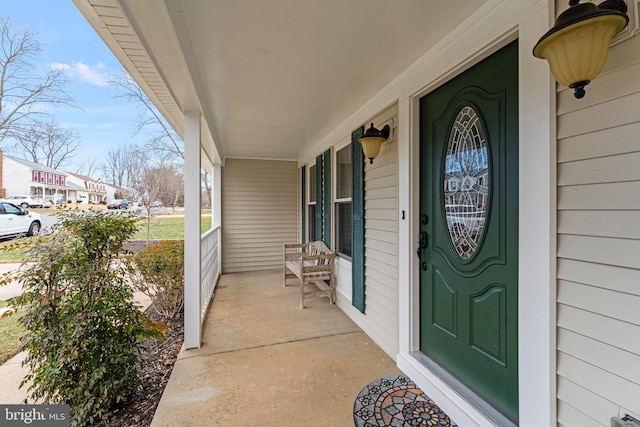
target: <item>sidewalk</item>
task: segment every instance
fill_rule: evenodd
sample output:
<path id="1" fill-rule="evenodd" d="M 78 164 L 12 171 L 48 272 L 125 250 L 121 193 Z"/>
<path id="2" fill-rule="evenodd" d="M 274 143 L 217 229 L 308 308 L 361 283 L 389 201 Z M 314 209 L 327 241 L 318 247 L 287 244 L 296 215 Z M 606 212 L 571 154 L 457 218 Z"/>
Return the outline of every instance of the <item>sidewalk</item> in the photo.
<path id="1" fill-rule="evenodd" d="M 26 356 L 26 352 L 21 352 L 0 366 L 0 376 L 2 383 L 0 390 L 0 403 L 5 404 L 20 404 L 27 397 L 26 387 L 20 389 L 19 385 L 27 372 L 23 369 L 21 364 Z M 4 301 L 19 295 L 21 292 L 21 286 L 16 280 L 8 285 L 4 286 L 0 286 L 0 300 Z M 0 274 L 15 271 L 22 264 L 18 263 L 0 263 Z"/>
<path id="2" fill-rule="evenodd" d="M 5 286 L 0 286 L 0 301 L 4 301 L 19 295 L 21 292 L 21 287 L 19 283 L 14 281 L 10 284 Z M 0 263 L 0 275 L 17 270 L 21 263 Z"/>

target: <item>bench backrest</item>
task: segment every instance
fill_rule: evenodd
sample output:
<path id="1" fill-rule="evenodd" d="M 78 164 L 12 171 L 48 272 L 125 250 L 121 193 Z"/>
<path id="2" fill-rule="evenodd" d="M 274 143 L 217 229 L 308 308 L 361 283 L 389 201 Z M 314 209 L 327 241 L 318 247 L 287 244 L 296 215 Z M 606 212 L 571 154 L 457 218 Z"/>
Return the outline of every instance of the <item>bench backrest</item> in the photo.
<path id="1" fill-rule="evenodd" d="M 308 242 L 308 255 L 313 256 L 317 255 L 334 254 L 326 245 L 323 241 Z M 325 265 L 329 263 L 329 259 L 319 259 L 317 263 L 319 265 Z"/>

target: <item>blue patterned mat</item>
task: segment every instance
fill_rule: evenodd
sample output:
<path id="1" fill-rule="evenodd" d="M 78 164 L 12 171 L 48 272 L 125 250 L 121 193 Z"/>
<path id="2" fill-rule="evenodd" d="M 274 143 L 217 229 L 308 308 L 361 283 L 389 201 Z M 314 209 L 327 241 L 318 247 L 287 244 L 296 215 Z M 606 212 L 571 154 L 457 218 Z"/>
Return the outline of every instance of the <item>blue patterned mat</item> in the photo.
<path id="1" fill-rule="evenodd" d="M 401 427 L 410 426 L 435 427 L 456 426 L 446 414 L 406 376 L 401 375 L 383 378 L 375 381 L 364 387 L 357 397 L 354 404 L 354 421 L 356 427 L 375 427 L 386 426 Z"/>

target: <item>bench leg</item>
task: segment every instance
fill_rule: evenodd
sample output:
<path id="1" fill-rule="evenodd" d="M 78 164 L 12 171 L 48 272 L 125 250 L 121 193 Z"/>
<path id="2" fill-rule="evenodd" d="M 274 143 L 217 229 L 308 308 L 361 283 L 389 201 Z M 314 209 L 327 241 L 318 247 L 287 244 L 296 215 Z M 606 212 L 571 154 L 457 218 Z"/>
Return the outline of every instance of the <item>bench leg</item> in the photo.
<path id="1" fill-rule="evenodd" d="M 303 309 L 305 308 L 304 303 L 304 282 L 301 278 L 300 280 L 300 287 L 301 295 L 300 304 L 300 308 Z"/>
<path id="2" fill-rule="evenodd" d="M 333 274 L 331 274 L 330 282 L 329 284 L 331 292 L 330 296 L 330 300 L 331 304 L 335 304 L 336 303 L 335 298 L 336 300 L 335 293 L 335 275 Z"/>

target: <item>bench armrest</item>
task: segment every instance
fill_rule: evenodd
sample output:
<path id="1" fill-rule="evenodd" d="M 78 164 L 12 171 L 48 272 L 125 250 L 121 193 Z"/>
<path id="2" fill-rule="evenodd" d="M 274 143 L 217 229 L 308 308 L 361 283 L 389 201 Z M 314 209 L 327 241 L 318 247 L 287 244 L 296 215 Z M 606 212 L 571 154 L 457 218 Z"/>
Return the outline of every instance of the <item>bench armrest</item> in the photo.
<path id="1" fill-rule="evenodd" d="M 283 260 L 286 264 L 286 261 L 300 259 L 305 253 L 305 251 L 308 251 L 308 243 L 293 243 L 289 244 L 283 244 Z"/>
<path id="2" fill-rule="evenodd" d="M 297 243 L 295 244 L 284 244 L 284 249 L 303 248 L 305 248 L 309 245 L 306 243 Z"/>
<path id="3" fill-rule="evenodd" d="M 285 261 L 292 260 L 300 260 L 304 254 L 303 252 L 287 253 L 285 251 L 284 255 L 284 259 Z"/>

